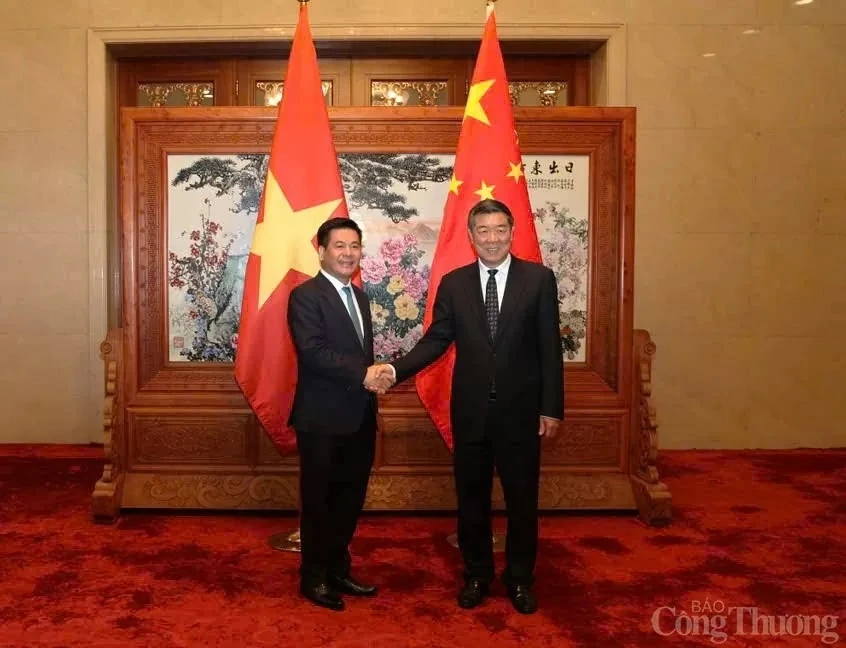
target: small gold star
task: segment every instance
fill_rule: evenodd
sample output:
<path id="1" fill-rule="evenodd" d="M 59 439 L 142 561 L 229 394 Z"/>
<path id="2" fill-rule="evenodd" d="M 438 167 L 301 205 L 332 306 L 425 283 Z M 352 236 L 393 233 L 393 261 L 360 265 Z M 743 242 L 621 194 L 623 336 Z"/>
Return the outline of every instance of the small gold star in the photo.
<path id="1" fill-rule="evenodd" d="M 469 90 L 467 103 L 465 108 L 464 119 L 471 117 L 489 126 L 490 122 L 481 104 L 481 100 L 490 89 L 496 80 L 481 81 L 471 86 Z"/>
<path id="2" fill-rule="evenodd" d="M 482 181 L 480 189 L 474 192 L 474 193 L 480 197 L 480 200 L 493 199 L 493 190 L 495 189 L 495 185 L 488 186 L 484 181 Z"/>
<path id="3" fill-rule="evenodd" d="M 506 177 L 513 177 L 515 182 L 519 182 L 519 178 L 524 176 L 522 169 L 521 164 L 516 164 L 509 162 L 510 170 Z"/>
<path id="4" fill-rule="evenodd" d="M 453 174 L 450 180 L 449 191 L 454 194 L 458 196 L 460 186 L 463 184 L 463 181 L 458 181 L 454 174 Z"/>

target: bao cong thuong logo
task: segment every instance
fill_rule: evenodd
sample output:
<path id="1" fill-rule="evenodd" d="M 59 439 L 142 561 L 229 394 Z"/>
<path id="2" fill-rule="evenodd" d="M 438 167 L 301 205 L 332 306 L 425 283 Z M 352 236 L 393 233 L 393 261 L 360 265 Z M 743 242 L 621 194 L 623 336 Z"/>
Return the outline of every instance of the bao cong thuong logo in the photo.
<path id="1" fill-rule="evenodd" d="M 660 606 L 651 615 L 651 624 L 654 631 L 663 637 L 680 636 L 706 637 L 715 644 L 723 644 L 732 636 L 787 637 L 818 637 L 821 643 L 830 645 L 839 641 L 838 627 L 839 617 L 832 614 L 777 614 L 767 613 L 754 606 L 728 606 L 720 600 L 710 602 L 707 598 L 705 602 L 691 601 L 690 610 L 675 606 Z"/>

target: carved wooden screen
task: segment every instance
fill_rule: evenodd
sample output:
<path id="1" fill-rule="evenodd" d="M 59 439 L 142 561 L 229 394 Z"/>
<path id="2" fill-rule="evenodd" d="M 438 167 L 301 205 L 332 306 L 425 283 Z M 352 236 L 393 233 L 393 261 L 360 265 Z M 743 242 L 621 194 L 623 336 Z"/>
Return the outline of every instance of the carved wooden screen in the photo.
<path id="1" fill-rule="evenodd" d="M 241 284 L 276 114 L 275 109 L 247 108 L 122 110 L 123 329 L 112 333 L 108 356 L 114 409 L 108 438 L 111 463 L 95 494 L 95 510 L 107 515 L 122 507 L 297 508 L 297 457 L 280 457 L 252 415 L 233 378 Z M 635 126 L 633 109 L 535 108 L 516 110 L 517 127 L 545 262 L 557 272 L 562 315 L 562 352 L 565 356 L 566 414 L 562 433 L 543 447 L 541 508 L 634 508 L 649 509 L 664 493 L 654 470 L 654 426 L 639 413 L 643 397 L 644 353 L 635 353 L 632 314 L 634 159 Z M 427 269 L 436 239 L 462 116 L 462 109 L 335 108 L 330 114 L 350 211 L 365 231 L 362 280 L 371 297 L 377 357 L 387 360 L 411 347 L 422 331 Z M 452 509 L 455 503 L 449 453 L 408 381 L 381 398 L 377 456 L 366 505 L 367 509 Z M 355 182 L 363 166 L 383 168 L 378 190 Z M 495 506 L 502 506 L 501 491 L 496 491 Z"/>

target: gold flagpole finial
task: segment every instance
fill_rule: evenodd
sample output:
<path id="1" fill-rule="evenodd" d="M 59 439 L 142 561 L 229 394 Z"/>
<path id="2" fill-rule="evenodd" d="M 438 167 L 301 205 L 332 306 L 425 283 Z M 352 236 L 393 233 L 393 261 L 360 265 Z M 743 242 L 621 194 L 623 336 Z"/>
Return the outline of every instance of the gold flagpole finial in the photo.
<path id="1" fill-rule="evenodd" d="M 309 0 L 297 0 L 298 4 L 303 5 L 308 4 Z"/>

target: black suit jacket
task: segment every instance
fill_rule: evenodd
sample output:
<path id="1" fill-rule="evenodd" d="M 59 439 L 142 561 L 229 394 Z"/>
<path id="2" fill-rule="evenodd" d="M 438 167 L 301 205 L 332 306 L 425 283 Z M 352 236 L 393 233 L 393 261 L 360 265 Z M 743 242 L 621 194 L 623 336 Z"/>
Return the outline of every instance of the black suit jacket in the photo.
<path id="1" fill-rule="evenodd" d="M 404 357 L 394 362 L 398 382 L 408 378 L 439 358 L 454 341 L 456 350 L 451 399 L 451 417 L 455 439 L 473 440 L 482 436 L 491 379 L 495 378 L 497 398 L 502 414 L 504 427 L 510 436 L 537 434 L 540 415 L 561 419 L 564 411 L 563 392 L 563 365 L 556 280 L 553 271 L 542 265 L 512 257 L 501 307 L 495 341 L 489 338 L 478 262 L 454 270 L 442 278 L 434 303 L 432 324 L 417 345 Z"/>
<path id="2" fill-rule="evenodd" d="M 362 290 L 353 285 L 353 290 L 363 319 L 364 346 L 360 343 L 346 306 L 337 290 L 325 276 L 319 274 L 296 287 L 291 293 L 288 309 L 288 322 L 298 356 L 298 382 L 289 424 L 302 433 L 351 434 L 360 428 L 366 409 L 376 407 L 376 397 L 363 386 L 367 368 L 374 363 L 372 323 L 368 298 Z"/>

